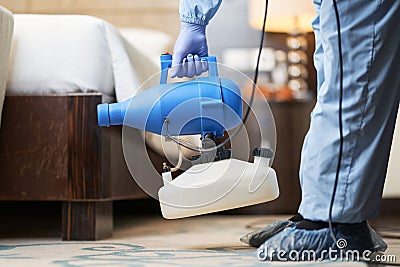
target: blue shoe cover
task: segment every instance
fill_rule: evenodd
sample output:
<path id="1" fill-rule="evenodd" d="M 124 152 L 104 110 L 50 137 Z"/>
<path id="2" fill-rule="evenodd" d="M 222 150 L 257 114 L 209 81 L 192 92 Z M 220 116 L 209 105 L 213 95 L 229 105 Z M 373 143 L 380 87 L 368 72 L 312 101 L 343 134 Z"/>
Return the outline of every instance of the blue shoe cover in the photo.
<path id="1" fill-rule="evenodd" d="M 284 229 L 288 227 L 294 226 L 295 223 L 289 220 L 280 220 L 282 221 L 277 221 L 270 224 L 255 231 L 249 233 L 245 235 L 240 238 L 240 241 L 253 247 L 257 247 L 257 248 L 270 238 L 280 232 Z"/>
<path id="2" fill-rule="evenodd" d="M 364 223 L 354 224 L 339 224 L 334 227 L 335 236 L 339 243 L 335 245 L 340 247 L 340 243 L 339 240 L 345 240 L 345 247 L 341 248 L 348 250 L 357 250 L 361 253 L 367 250 L 373 252 L 383 252 L 386 250 L 387 246 L 383 240 L 365 221 Z"/>
<path id="3" fill-rule="evenodd" d="M 384 251 L 387 246 L 380 236 L 365 222 L 357 224 L 338 224 L 334 226 L 334 233 L 338 242 L 335 244 L 330 234 L 329 228 L 325 228 L 318 230 L 311 230 L 297 229 L 296 226 L 285 228 L 284 230 L 268 239 L 257 251 L 257 256 L 260 260 L 281 261 L 318 261 L 326 259 L 335 260 L 350 260 L 343 256 L 355 256 L 352 254 L 346 254 L 346 251 L 358 253 L 360 259 L 365 251 L 373 252 Z"/>
<path id="4" fill-rule="evenodd" d="M 369 229 L 370 229 L 370 233 L 373 245 L 373 251 L 376 252 L 385 252 L 387 248 L 387 244 L 386 243 L 380 235 L 372 228 L 368 225 Z"/>
<path id="5" fill-rule="evenodd" d="M 316 261 L 325 259 L 325 251 L 329 252 L 329 248 L 333 247 L 334 242 L 330 235 L 329 229 L 327 228 L 316 230 L 310 230 L 298 229 L 294 226 L 285 229 L 269 239 L 257 249 L 257 256 L 259 260 L 278 261 Z"/>
<path id="6" fill-rule="evenodd" d="M 259 247 L 265 242 L 273 236 L 284 230 L 285 228 L 294 226 L 295 222 L 288 220 L 280 220 L 282 221 L 277 221 L 270 224 L 255 231 L 249 233 L 241 237 L 240 241 L 253 247 Z M 387 245 L 380 235 L 375 232 L 373 228 L 368 225 L 369 230 L 372 241 L 372 252 L 383 252 L 387 249 Z"/>

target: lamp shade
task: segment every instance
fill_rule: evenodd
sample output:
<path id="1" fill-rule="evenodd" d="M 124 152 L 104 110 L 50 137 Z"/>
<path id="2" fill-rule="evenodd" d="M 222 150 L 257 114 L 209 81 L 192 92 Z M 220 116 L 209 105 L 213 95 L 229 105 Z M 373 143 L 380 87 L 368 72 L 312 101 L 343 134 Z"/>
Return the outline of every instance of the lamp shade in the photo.
<path id="1" fill-rule="evenodd" d="M 295 29 L 302 32 L 312 32 L 311 22 L 316 13 L 312 0 L 269 0 L 268 15 L 266 25 L 266 31 L 271 32 L 290 32 Z M 248 0 L 248 21 L 250 26 L 256 29 L 262 29 L 262 27 L 266 0 Z"/>

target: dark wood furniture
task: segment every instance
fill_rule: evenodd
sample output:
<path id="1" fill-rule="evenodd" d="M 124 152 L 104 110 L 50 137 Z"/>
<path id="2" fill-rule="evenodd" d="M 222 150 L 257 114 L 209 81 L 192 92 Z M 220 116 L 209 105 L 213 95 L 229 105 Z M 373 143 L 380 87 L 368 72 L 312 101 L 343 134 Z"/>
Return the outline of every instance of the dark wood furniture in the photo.
<path id="1" fill-rule="evenodd" d="M 112 200 L 144 198 L 148 196 L 134 183 L 127 168 L 123 157 L 121 137 L 121 127 L 102 128 L 97 125 L 97 115 L 96 106 L 103 102 L 103 96 L 98 93 L 83 94 L 15 96 L 6 95 L 2 119 L 2 126 L 0 130 L 0 200 L 9 201 L 62 201 L 62 240 L 96 240 L 111 235 L 113 224 Z"/>
<path id="2" fill-rule="evenodd" d="M 276 156 L 274 160 L 273 167 L 277 173 L 280 189 L 280 197 L 276 200 L 264 205 L 265 212 L 271 214 L 281 213 L 292 214 L 296 213 L 300 203 L 301 197 L 301 193 L 299 179 L 299 173 L 302 145 L 306 134 L 309 128 L 310 120 L 310 114 L 315 104 L 315 99 L 302 100 L 279 102 L 270 102 L 270 106 L 275 120 L 277 135 L 277 139 Z"/>

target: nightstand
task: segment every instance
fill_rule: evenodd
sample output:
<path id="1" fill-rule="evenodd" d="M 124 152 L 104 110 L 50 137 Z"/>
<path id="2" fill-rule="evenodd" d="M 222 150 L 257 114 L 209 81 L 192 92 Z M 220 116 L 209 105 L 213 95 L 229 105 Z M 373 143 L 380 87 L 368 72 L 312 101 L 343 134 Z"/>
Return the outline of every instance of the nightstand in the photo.
<path id="1" fill-rule="evenodd" d="M 277 138 L 277 143 L 275 156 L 273 167 L 277 173 L 278 181 L 280 190 L 280 194 L 279 198 L 273 201 L 248 207 L 233 210 L 227 213 L 234 214 L 292 214 L 296 213 L 301 199 L 301 193 L 298 174 L 299 170 L 302 145 L 310 123 L 310 114 L 315 104 L 315 98 L 289 101 L 270 101 L 269 104 L 275 119 Z M 246 125 L 251 123 L 252 117 Z"/>

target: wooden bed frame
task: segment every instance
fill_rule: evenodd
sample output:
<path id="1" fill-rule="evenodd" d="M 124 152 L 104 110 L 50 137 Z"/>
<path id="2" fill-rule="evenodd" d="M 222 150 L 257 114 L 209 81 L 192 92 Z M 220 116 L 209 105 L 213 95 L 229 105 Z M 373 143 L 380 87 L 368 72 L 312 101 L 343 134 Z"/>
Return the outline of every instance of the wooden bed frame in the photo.
<path id="1" fill-rule="evenodd" d="M 102 128 L 97 125 L 97 105 L 103 102 L 103 94 L 95 93 L 84 93 L 80 94 L 54 95 L 6 96 L 4 105 L 0 135 L 0 200 L 7 201 L 62 201 L 62 240 L 97 240 L 111 235 L 113 226 L 113 213 L 112 204 L 113 200 L 144 198 L 148 197 L 137 185 L 131 177 L 123 157 L 122 146 L 121 127 Z M 150 150 L 150 157 L 160 162 L 159 167 L 163 159 Z"/>

